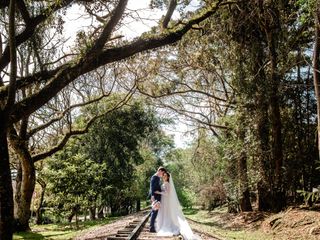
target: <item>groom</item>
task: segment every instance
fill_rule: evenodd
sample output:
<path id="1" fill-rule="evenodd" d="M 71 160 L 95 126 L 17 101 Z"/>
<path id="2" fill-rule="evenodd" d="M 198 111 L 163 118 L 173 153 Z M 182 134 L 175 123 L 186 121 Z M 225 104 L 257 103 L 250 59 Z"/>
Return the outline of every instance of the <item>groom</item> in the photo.
<path id="1" fill-rule="evenodd" d="M 157 191 L 161 192 L 161 188 L 160 177 L 162 177 L 164 172 L 166 172 L 166 169 L 163 167 L 159 167 L 157 171 L 151 178 L 150 184 L 150 188 L 151 202 L 158 201 L 160 202 L 161 200 L 161 194 L 154 193 Z M 155 220 L 157 216 L 158 212 L 158 210 L 156 210 L 152 209 L 151 213 L 150 228 L 150 232 L 156 232 L 155 229 Z"/>

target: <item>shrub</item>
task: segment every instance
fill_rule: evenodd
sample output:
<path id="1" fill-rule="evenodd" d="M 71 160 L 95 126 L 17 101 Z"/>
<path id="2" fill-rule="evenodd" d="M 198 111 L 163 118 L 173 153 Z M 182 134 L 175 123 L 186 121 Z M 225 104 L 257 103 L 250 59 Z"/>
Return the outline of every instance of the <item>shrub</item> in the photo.
<path id="1" fill-rule="evenodd" d="M 223 184 L 221 180 L 219 179 L 220 180 L 215 180 L 212 185 L 207 185 L 202 188 L 200 192 L 200 197 L 201 205 L 206 209 L 211 210 L 218 206 L 220 206 L 226 203 L 227 197 L 226 191 Z"/>

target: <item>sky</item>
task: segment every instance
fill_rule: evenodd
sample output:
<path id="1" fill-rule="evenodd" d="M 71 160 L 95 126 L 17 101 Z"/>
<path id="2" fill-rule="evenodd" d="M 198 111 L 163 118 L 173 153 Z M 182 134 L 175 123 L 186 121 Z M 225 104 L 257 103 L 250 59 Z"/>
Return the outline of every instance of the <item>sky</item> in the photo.
<path id="1" fill-rule="evenodd" d="M 158 20 L 165 12 L 157 10 L 152 10 L 148 9 L 149 7 L 150 0 L 129 0 L 128 2 L 127 9 L 132 11 L 139 10 L 139 14 L 134 14 L 135 17 L 137 17 L 137 21 L 132 20 L 134 19 L 129 19 L 124 22 L 126 22 L 125 27 L 122 28 L 121 31 L 125 36 L 125 38 L 130 39 L 139 36 L 144 32 L 149 31 L 151 27 L 156 25 Z M 65 22 L 66 36 L 70 37 L 71 42 L 73 38 L 79 30 L 83 30 L 91 23 L 91 19 L 86 19 L 80 18 L 81 14 L 83 10 L 79 6 L 73 5 L 68 11 L 65 18 L 66 24 Z"/>

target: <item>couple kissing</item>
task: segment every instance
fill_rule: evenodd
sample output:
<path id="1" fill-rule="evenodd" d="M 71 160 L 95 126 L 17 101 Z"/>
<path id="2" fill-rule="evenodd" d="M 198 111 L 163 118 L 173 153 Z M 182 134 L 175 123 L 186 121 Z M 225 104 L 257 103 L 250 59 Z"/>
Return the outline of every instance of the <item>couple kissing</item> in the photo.
<path id="1" fill-rule="evenodd" d="M 184 239 L 189 240 L 202 239 L 195 235 L 194 235 L 184 215 L 179 201 L 176 192 L 172 177 L 167 170 L 163 167 L 159 167 L 156 173 L 151 177 L 150 186 L 150 196 L 152 206 L 150 224 L 150 232 L 153 232 L 157 234 L 157 236 L 172 236 L 181 235 Z M 162 177 L 162 183 L 160 182 Z"/>

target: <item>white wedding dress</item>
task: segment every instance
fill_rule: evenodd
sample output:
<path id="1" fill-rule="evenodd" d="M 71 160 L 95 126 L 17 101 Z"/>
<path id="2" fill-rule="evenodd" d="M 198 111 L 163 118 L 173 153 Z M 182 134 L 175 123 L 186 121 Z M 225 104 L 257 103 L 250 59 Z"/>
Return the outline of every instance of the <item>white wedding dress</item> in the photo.
<path id="1" fill-rule="evenodd" d="M 161 204 L 156 220 L 155 225 L 157 236 L 172 236 L 181 234 L 185 240 L 195 240 L 202 239 L 198 236 L 194 235 L 182 211 L 182 209 L 177 196 L 173 182 L 172 175 L 169 182 L 164 182 L 162 186 L 161 185 L 162 191 Z"/>

